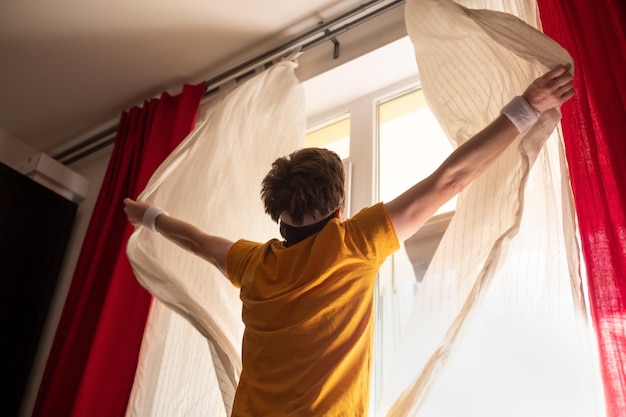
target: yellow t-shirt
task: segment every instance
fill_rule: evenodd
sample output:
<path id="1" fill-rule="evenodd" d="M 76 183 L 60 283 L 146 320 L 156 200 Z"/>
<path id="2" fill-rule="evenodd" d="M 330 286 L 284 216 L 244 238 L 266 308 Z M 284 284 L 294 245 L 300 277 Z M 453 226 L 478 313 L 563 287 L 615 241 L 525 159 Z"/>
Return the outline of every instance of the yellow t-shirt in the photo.
<path id="1" fill-rule="evenodd" d="M 290 416 L 356 417 L 368 415 L 370 371 L 373 337 L 373 293 L 378 268 L 389 255 L 400 247 L 384 205 L 380 203 L 364 210 L 345 222 L 333 219 L 319 232 L 286 249 L 282 242 L 274 239 L 264 244 L 243 240 L 236 242 L 227 255 L 227 273 L 233 284 L 241 288 L 240 295 L 243 305 L 242 315 L 245 326 L 242 350 L 243 368 L 233 406 L 232 417 L 267 416 L 275 417 Z"/>

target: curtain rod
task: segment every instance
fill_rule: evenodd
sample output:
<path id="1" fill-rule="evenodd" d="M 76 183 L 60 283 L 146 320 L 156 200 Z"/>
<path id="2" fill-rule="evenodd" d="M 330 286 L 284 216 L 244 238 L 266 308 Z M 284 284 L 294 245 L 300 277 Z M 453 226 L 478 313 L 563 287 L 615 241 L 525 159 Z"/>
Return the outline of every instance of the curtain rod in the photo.
<path id="1" fill-rule="evenodd" d="M 321 22 L 318 26 L 287 42 L 228 70 L 223 73 L 204 82 L 206 90 L 205 97 L 215 92 L 221 84 L 233 79 L 240 81 L 254 74 L 257 68 L 263 64 L 267 68 L 272 65 L 272 60 L 299 46 L 301 53 L 330 40 L 335 44 L 334 58 L 337 57 L 339 44 L 334 37 L 338 35 L 344 33 L 355 27 L 387 12 L 405 3 L 405 0 L 394 0 L 352 21 L 348 21 L 385 0 L 371 0 L 327 22 Z M 101 149 L 110 145 L 114 142 L 117 125 L 106 129 L 51 157 L 67 165 L 73 163 Z M 338 28 L 331 31 L 330 28 L 347 21 L 349 22 Z M 318 34 L 316 39 L 305 42 Z"/>
<path id="2" fill-rule="evenodd" d="M 395 0 L 369 13 L 334 30 L 328 29 L 364 12 L 379 3 L 384 2 L 384 0 L 372 0 L 357 7 L 327 22 L 322 22 L 315 28 L 267 52 L 253 58 L 205 82 L 205 86 L 207 89 L 207 95 L 226 81 L 235 78 L 239 80 L 255 73 L 255 68 L 261 65 L 269 63 L 275 58 L 292 50 L 299 46 L 300 52 L 304 52 L 328 40 L 333 40 L 336 36 L 389 11 L 405 3 L 405 0 Z M 319 37 L 307 43 L 304 42 L 315 36 L 321 34 Z"/>

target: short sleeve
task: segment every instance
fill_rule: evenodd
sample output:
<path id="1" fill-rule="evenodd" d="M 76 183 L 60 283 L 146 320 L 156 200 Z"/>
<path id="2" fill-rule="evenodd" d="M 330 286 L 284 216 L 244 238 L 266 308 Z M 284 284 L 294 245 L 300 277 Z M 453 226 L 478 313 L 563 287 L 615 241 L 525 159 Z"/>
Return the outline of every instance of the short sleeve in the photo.
<path id="1" fill-rule="evenodd" d="M 390 219 L 383 203 L 378 203 L 370 207 L 366 208 L 362 210 L 350 219 L 345 222 L 346 234 L 349 238 L 355 250 L 361 253 L 363 257 L 373 260 L 380 266 L 388 256 L 400 248 L 398 239 Z"/>
<path id="2" fill-rule="evenodd" d="M 245 272 L 251 261 L 256 250 L 262 245 L 257 242 L 241 239 L 234 243 L 231 247 L 227 255 L 226 262 L 226 269 L 227 277 L 235 287 L 240 288 Z"/>

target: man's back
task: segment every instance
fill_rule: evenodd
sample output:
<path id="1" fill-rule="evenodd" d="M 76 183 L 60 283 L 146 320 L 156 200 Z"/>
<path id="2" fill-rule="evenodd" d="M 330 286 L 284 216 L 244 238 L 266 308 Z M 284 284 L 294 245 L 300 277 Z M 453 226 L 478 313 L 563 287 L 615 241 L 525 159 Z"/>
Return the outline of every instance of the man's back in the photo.
<path id="1" fill-rule="evenodd" d="M 398 242 L 382 203 L 363 211 L 344 223 L 332 219 L 319 233 L 287 248 L 277 240 L 262 244 L 246 241 L 238 241 L 229 252 L 227 266 L 229 277 L 236 285 L 240 285 L 243 304 L 243 319 L 246 326 L 243 344 L 243 369 L 233 409 L 233 416 L 269 415 L 274 416 L 358 416 L 367 414 L 373 329 L 373 293 L 377 270 L 386 257 L 398 248 Z"/>

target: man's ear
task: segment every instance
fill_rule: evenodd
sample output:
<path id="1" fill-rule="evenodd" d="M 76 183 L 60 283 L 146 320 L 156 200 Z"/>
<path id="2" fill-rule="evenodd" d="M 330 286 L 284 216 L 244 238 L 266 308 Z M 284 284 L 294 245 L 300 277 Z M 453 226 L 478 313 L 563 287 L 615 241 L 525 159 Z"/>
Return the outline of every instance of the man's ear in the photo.
<path id="1" fill-rule="evenodd" d="M 343 220 L 342 215 L 343 208 L 343 204 L 336 209 L 336 210 L 334 214 L 336 215 L 334 216 L 340 220 Z"/>

